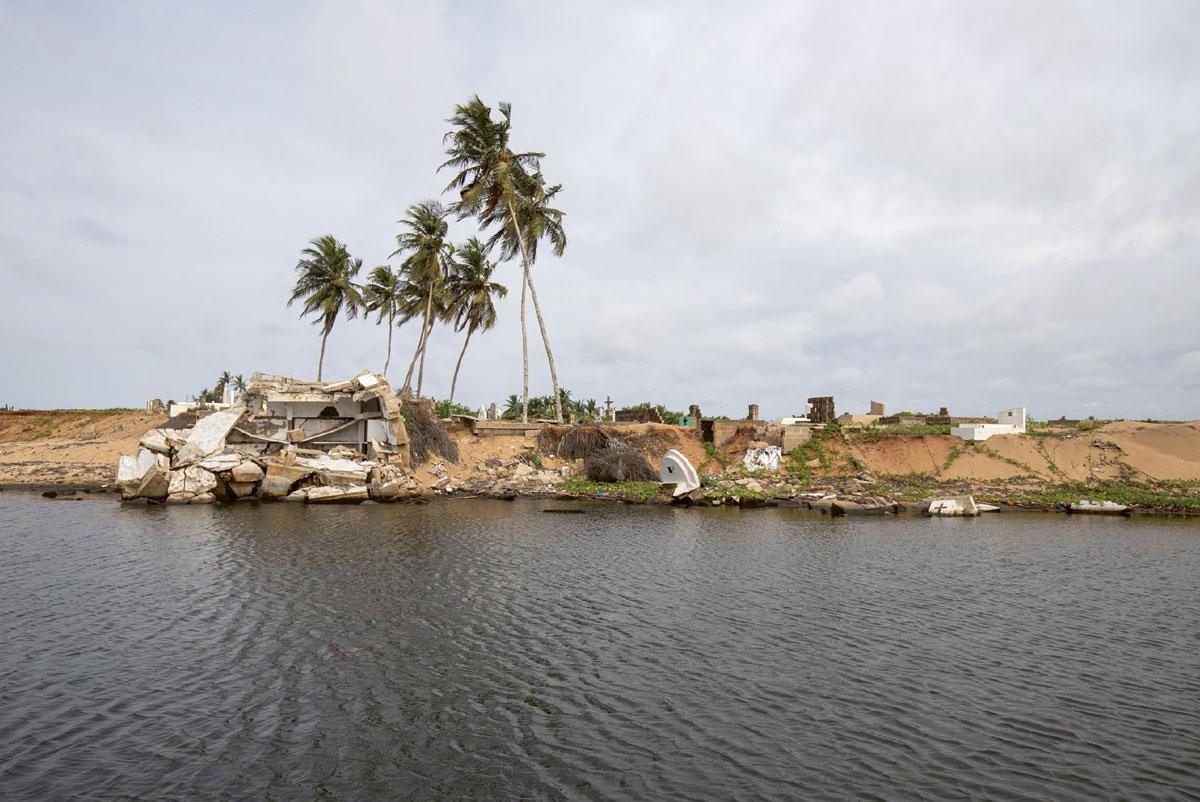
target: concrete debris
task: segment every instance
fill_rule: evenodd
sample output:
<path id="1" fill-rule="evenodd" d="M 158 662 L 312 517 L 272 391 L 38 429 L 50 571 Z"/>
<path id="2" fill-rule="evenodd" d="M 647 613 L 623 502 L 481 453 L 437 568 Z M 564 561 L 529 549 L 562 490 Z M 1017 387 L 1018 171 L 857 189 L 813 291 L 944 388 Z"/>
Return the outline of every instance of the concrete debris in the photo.
<path id="1" fill-rule="evenodd" d="M 217 412 L 200 419 L 193 428 L 184 446 L 176 453 L 174 463 L 178 465 L 186 465 L 213 454 L 224 447 L 227 436 L 245 412 L 241 406 Z"/>
<path id="2" fill-rule="evenodd" d="M 197 464 L 206 470 L 216 473 L 222 473 L 230 471 L 242 462 L 242 457 L 237 454 L 222 454 L 209 457 L 202 460 Z"/>
<path id="3" fill-rule="evenodd" d="M 232 482 L 253 484 L 264 478 L 266 472 L 256 463 L 248 460 L 239 463 L 232 470 L 230 475 Z"/>
<path id="4" fill-rule="evenodd" d="M 369 492 L 367 486 L 363 485 L 335 485 L 315 487 L 309 489 L 307 493 L 307 502 L 312 503 L 357 503 L 369 499 Z"/>
<path id="5" fill-rule="evenodd" d="M 762 469 L 775 471 L 779 469 L 782 456 L 782 450 L 780 446 L 767 446 L 748 449 L 743 459 L 743 465 L 747 471 L 756 471 Z"/>
<path id="6" fill-rule="evenodd" d="M 411 463 L 409 439 L 402 412 L 402 402 L 383 376 L 364 370 L 346 381 L 319 383 L 255 372 L 244 396 L 226 409 L 206 414 L 202 408 L 146 432 L 137 455 L 120 457 L 116 483 L 125 499 L 144 498 L 180 503 L 260 498 L 314 501 L 410 498 L 420 490 L 408 476 Z"/>
<path id="7" fill-rule="evenodd" d="M 672 483 L 676 485 L 672 495 L 676 497 L 684 495 L 700 487 L 699 477 L 695 469 L 687 458 L 677 450 L 671 449 L 664 454 L 660 468 L 660 481 L 664 483 Z"/>
<path id="8" fill-rule="evenodd" d="M 198 466 L 191 466 L 173 471 L 172 470 L 169 483 L 169 494 L 173 495 L 184 493 L 200 494 L 210 492 L 218 486 L 218 479 L 213 473 Z"/>

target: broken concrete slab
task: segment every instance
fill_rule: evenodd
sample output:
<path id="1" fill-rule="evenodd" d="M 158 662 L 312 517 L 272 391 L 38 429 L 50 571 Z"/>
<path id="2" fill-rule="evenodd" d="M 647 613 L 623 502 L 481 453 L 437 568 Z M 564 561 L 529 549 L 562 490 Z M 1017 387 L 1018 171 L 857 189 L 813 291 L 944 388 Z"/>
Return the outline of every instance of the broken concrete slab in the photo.
<path id="1" fill-rule="evenodd" d="M 212 491 L 218 484 L 217 478 L 213 473 L 198 466 L 189 466 L 189 467 L 172 471 L 169 484 L 169 491 L 171 495 L 186 493 L 200 494 Z"/>
<path id="2" fill-rule="evenodd" d="M 136 456 L 120 455 L 118 462 L 118 467 L 116 483 L 122 494 L 122 498 L 129 499 L 141 497 L 139 493 L 147 475 L 152 472 L 165 474 L 168 468 L 165 456 L 154 452 L 146 448 L 141 448 Z M 154 488 L 155 486 L 152 481 L 147 487 Z"/>
<path id="3" fill-rule="evenodd" d="M 201 419 L 197 422 L 183 447 L 176 453 L 175 465 L 186 465 L 208 456 L 224 447 L 226 437 L 246 411 L 243 407 L 237 407 L 216 412 Z"/>
<path id="4" fill-rule="evenodd" d="M 228 485 L 229 491 L 237 498 L 252 496 L 258 487 L 258 483 L 253 481 L 247 482 L 231 481 Z"/>
<path id="5" fill-rule="evenodd" d="M 203 459 L 197 464 L 204 469 L 214 473 L 219 473 L 228 472 L 242 462 L 243 458 L 237 454 L 220 454 Z"/>
<path id="6" fill-rule="evenodd" d="M 232 482 L 241 483 L 255 483 L 259 481 L 264 477 L 265 473 L 257 463 L 247 460 L 239 463 L 231 470 L 230 477 Z"/>
<path id="7" fill-rule="evenodd" d="M 307 493 L 307 502 L 312 503 L 358 503 L 369 499 L 369 492 L 366 484 L 360 485 L 333 485 L 310 488 Z"/>
<path id="8" fill-rule="evenodd" d="M 158 462 L 150 468 L 142 478 L 136 490 L 136 497 L 154 500 L 163 500 L 169 493 L 170 472 L 167 466 L 167 458 L 160 454 Z"/>

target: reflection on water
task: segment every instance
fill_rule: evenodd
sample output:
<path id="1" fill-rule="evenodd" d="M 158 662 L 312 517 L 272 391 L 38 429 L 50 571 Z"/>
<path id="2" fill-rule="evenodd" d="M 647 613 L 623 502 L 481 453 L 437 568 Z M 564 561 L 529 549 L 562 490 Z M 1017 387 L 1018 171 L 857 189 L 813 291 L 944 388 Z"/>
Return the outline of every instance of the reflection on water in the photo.
<path id="1" fill-rule="evenodd" d="M 584 515 L 543 515 L 555 503 L 451 502 L 417 506 L 307 507 L 294 505 L 149 508 L 0 496 L 0 798 L 120 797 L 452 797 L 667 798 L 837 797 L 1152 798 L 1200 794 L 1200 525 L 1182 522 L 1002 515 L 973 520 L 830 520 L 795 511 L 684 510 L 597 506 Z"/>

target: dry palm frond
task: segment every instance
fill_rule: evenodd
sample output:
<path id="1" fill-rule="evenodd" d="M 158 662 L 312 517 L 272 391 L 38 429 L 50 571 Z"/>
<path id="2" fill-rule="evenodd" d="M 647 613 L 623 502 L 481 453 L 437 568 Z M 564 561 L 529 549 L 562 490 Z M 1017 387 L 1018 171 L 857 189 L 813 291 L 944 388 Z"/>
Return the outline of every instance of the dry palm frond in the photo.
<path id="1" fill-rule="evenodd" d="M 455 443 L 451 441 L 442 422 L 435 415 L 430 404 L 418 402 L 405 404 L 402 408 L 410 440 L 410 447 L 413 465 L 425 464 L 432 453 L 456 463 L 459 457 L 458 449 Z"/>
<path id="2" fill-rule="evenodd" d="M 599 426 L 591 425 L 578 425 L 572 427 L 562 435 L 557 447 L 557 455 L 565 459 L 585 459 L 606 449 L 614 440 L 613 436 Z"/>
<path id="3" fill-rule="evenodd" d="M 589 481 L 602 482 L 643 481 L 658 481 L 658 475 L 651 467 L 642 454 L 632 449 L 621 447 L 614 447 L 605 449 L 588 457 L 584 463 L 584 471 Z"/>
<path id="4" fill-rule="evenodd" d="M 557 455 L 560 442 L 565 434 L 569 431 L 570 427 L 554 425 L 544 425 L 539 432 L 537 445 L 539 450 L 543 455 L 552 456 Z"/>

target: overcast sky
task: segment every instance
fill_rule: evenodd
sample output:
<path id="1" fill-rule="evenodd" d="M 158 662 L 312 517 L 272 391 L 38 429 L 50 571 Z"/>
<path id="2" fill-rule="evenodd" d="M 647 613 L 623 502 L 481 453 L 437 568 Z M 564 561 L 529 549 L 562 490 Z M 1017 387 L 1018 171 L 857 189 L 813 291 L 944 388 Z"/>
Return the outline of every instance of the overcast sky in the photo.
<path id="1" fill-rule="evenodd" d="M 309 239 L 330 232 L 370 267 L 387 262 L 405 207 L 440 194 L 444 119 L 470 95 L 513 102 L 513 146 L 546 152 L 543 169 L 563 190 L 569 246 L 562 259 L 545 250 L 534 269 L 563 384 L 578 397 L 655 402 L 738 416 L 754 401 L 768 417 L 795 413 L 810 395 L 835 395 L 839 411 L 863 412 L 872 398 L 899 409 L 981 414 L 1025 404 L 1033 415 L 1200 418 L 1200 2 L 1106 2 L 456 3 L 16 3 L 0 1 L 0 294 L 0 402 L 22 407 L 139 406 L 150 397 L 181 399 L 210 385 L 221 370 L 315 376 L 319 331 L 286 305 L 299 253 Z M 506 263 L 497 274 L 511 289 L 495 330 L 472 340 L 459 383 L 458 398 L 474 406 L 520 392 L 519 269 Z M 339 320 L 328 343 L 326 378 L 383 367 L 386 330 L 372 322 Z M 425 387 L 444 398 L 462 337 L 443 327 L 433 333 Z M 397 330 L 391 375 L 399 385 L 417 336 L 415 325 Z M 550 392 L 544 354 L 531 326 L 532 394 Z M 475 232 L 465 221 L 450 229 L 457 240 Z"/>

